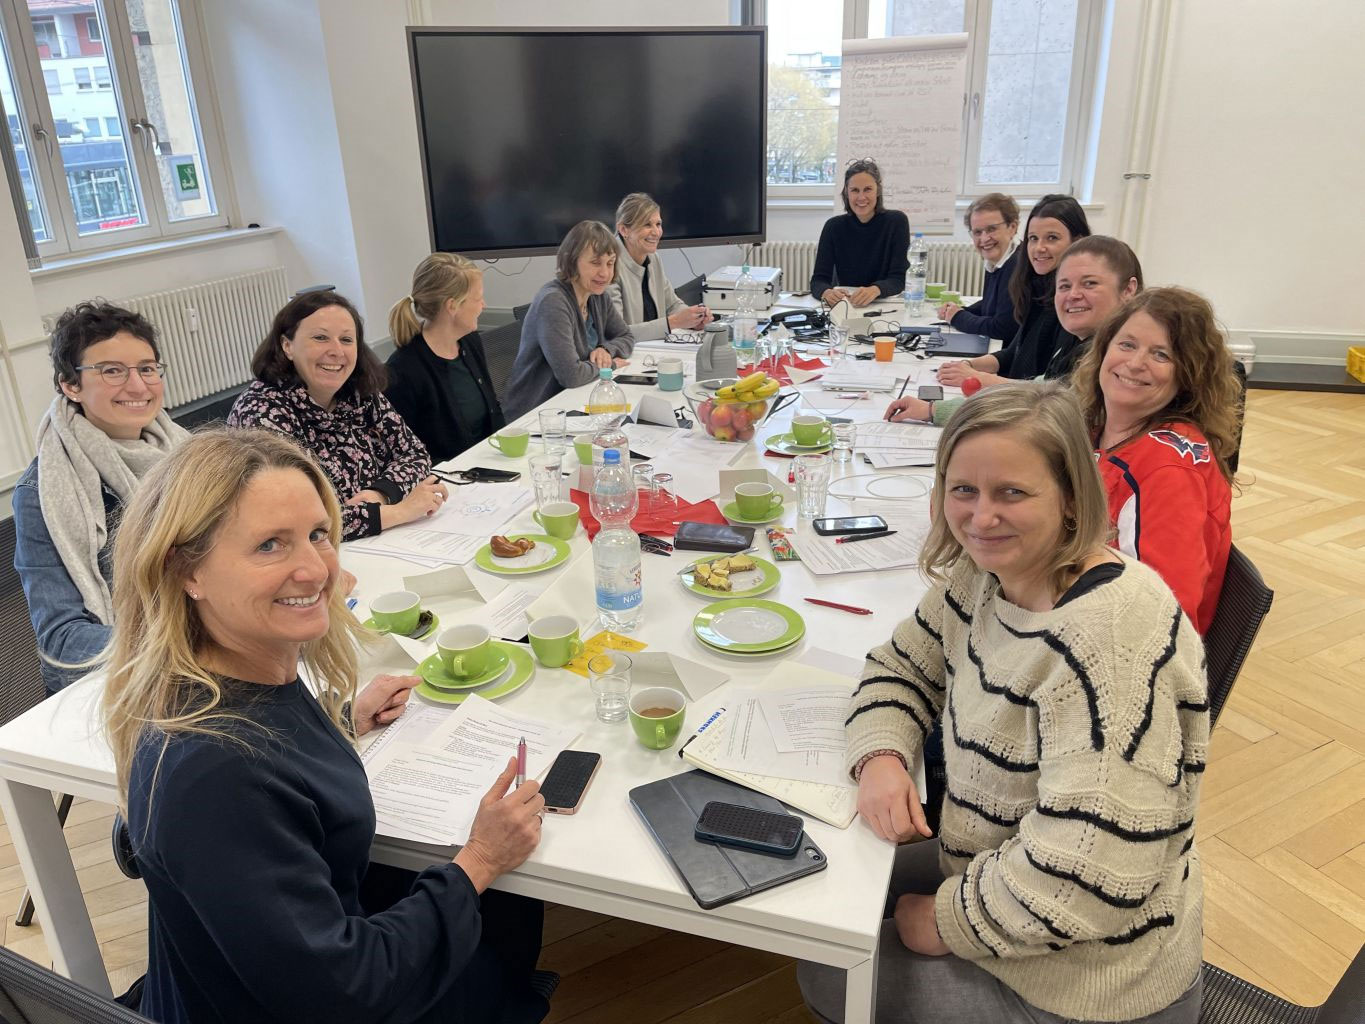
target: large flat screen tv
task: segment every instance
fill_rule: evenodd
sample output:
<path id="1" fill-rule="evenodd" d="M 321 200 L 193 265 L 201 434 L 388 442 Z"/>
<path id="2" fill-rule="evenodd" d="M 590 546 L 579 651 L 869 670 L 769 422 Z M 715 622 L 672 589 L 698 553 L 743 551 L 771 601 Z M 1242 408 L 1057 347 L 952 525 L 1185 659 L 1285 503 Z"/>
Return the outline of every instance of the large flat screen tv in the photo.
<path id="1" fill-rule="evenodd" d="M 552 253 L 572 225 L 589 217 L 611 224 L 618 200 L 634 190 L 651 193 L 661 205 L 666 245 L 762 242 L 765 230 L 765 180 L 766 38 L 764 28 L 718 28 L 557 30 L 409 28 L 408 37 L 433 250 L 485 257 Z"/>

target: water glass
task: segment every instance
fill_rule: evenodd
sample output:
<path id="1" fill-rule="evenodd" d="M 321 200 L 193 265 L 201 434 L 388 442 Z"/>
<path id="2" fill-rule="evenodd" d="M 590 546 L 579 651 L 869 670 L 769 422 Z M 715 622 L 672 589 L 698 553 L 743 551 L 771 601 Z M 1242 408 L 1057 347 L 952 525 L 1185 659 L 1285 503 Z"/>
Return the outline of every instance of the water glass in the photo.
<path id="1" fill-rule="evenodd" d="M 668 513 L 676 512 L 677 507 L 677 499 L 673 489 L 673 475 L 665 472 L 653 473 L 651 484 L 655 509 Z"/>
<path id="2" fill-rule="evenodd" d="M 643 490 L 652 500 L 656 495 L 654 480 L 654 467 L 648 463 L 635 466 L 632 470 L 633 483 L 637 493 Z"/>
<path id="3" fill-rule="evenodd" d="M 826 501 L 831 474 L 831 460 L 827 455 L 800 455 L 795 458 L 794 472 L 798 495 L 798 515 L 802 518 L 816 518 L 824 515 Z"/>
<path id="4" fill-rule="evenodd" d="M 829 347 L 827 357 L 831 366 L 839 364 L 844 359 L 849 333 L 848 328 L 842 325 L 829 324 L 827 331 Z"/>
<path id="5" fill-rule="evenodd" d="M 832 425 L 833 441 L 832 453 L 834 462 L 841 464 L 845 464 L 852 461 L 856 439 L 856 424 L 850 423 L 837 423 Z"/>
<path id="6" fill-rule="evenodd" d="M 602 722 L 611 723 L 624 721 L 627 717 L 633 662 L 627 654 L 616 651 L 605 651 L 592 657 L 588 664 L 590 686 L 595 697 L 595 709 L 597 717 Z"/>
<path id="7" fill-rule="evenodd" d="M 562 452 L 568 447 L 567 437 L 566 410 L 543 410 L 538 413 L 540 428 L 544 449 L 547 454 L 557 451 Z"/>
<path id="8" fill-rule="evenodd" d="M 542 509 L 551 502 L 557 502 L 563 500 L 562 465 L 564 454 L 561 450 L 532 456 L 529 461 L 531 479 L 534 490 L 537 509 Z"/>

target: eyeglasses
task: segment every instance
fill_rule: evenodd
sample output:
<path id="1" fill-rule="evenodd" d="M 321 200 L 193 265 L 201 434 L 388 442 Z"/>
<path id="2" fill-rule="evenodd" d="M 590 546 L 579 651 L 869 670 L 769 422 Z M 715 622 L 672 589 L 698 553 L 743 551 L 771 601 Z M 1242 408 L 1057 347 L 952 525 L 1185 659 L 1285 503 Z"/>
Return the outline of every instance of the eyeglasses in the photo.
<path id="1" fill-rule="evenodd" d="M 92 370 L 98 372 L 105 383 L 111 386 L 121 386 L 129 380 L 130 374 L 134 369 L 145 384 L 154 384 L 164 377 L 168 365 L 163 362 L 141 363 L 134 367 L 115 362 L 102 362 L 94 364 L 74 367 L 78 371 Z"/>
<path id="2" fill-rule="evenodd" d="M 996 233 L 1005 227 L 1004 222 L 1000 222 L 978 229 L 971 229 L 970 234 L 972 238 L 979 238 L 985 235 Z"/>

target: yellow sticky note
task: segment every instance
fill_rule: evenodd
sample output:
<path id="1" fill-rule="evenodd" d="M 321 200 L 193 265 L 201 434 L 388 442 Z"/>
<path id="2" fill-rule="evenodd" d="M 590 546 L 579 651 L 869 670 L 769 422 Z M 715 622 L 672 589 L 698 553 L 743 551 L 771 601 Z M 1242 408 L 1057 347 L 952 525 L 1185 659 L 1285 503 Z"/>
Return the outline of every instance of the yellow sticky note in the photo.
<path id="1" fill-rule="evenodd" d="M 612 631 L 602 631 L 585 641 L 583 653 L 579 657 L 563 666 L 568 670 L 585 678 L 589 675 L 587 666 L 592 657 L 607 649 L 629 652 L 639 651 L 648 646 L 646 643 Z"/>

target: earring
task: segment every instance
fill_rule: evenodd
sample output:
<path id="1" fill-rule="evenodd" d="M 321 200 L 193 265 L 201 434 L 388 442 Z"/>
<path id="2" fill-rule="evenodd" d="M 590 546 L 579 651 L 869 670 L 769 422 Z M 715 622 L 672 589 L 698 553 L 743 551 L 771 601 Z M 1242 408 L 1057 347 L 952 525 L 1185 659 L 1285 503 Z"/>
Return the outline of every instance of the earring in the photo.
<path id="1" fill-rule="evenodd" d="M 1064 527 L 1067 532 L 1075 532 L 1078 526 L 1078 522 L 1075 516 L 1066 516 L 1064 519 Z"/>
<path id="2" fill-rule="evenodd" d="M 193 600 L 197 601 L 200 599 L 200 595 L 194 591 L 187 591 L 189 597 Z"/>

